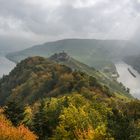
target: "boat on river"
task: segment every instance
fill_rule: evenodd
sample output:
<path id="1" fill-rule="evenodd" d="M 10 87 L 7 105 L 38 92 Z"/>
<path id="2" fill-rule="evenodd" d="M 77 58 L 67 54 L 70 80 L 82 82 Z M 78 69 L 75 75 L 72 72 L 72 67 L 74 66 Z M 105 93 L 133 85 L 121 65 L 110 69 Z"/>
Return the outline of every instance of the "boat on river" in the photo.
<path id="1" fill-rule="evenodd" d="M 129 73 L 135 78 L 136 78 L 136 76 L 130 69 L 129 67 L 128 69 Z"/>

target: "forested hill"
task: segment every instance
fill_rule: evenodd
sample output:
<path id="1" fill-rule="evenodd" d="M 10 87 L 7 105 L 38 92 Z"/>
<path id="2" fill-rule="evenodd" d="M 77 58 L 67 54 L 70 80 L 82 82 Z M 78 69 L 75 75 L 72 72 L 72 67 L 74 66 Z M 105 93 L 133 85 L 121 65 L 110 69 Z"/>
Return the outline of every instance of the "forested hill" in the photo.
<path id="1" fill-rule="evenodd" d="M 84 139 L 91 140 L 135 140 L 139 139 L 140 121 L 139 123 L 140 115 L 140 101 L 133 98 L 129 98 L 125 95 L 115 94 L 105 85 L 96 78 L 85 73 L 68 67 L 53 60 L 40 57 L 30 57 L 18 63 L 16 67 L 8 76 L 4 76 L 0 81 L 0 102 L 3 107 L 1 112 L 0 110 L 0 125 L 2 125 L 2 131 L 0 131 L 0 138 L 4 138 L 10 140 L 14 138 L 17 140 L 22 136 L 26 140 L 36 140 L 38 136 L 40 140 L 44 140 L 51 139 L 56 140 L 67 139 L 71 140 L 75 139 L 80 140 Z M 61 57 L 59 60 L 64 61 Z M 54 59 L 53 55 L 50 59 Z M 66 57 L 68 61 L 70 57 Z M 97 71 L 94 68 L 93 71 Z"/>
<path id="2" fill-rule="evenodd" d="M 91 77 L 86 74 L 82 72 L 74 71 L 70 68 L 66 66 L 58 64 L 41 57 L 34 57 L 32 58 L 28 58 L 17 65 L 17 66 L 9 75 L 2 78 L 0 82 L 0 102 L 3 103 L 4 101 L 15 100 L 19 100 L 24 103 L 32 103 L 38 100 L 39 99 L 46 97 L 54 97 L 61 96 L 65 94 L 69 94 L 73 92 L 80 92 L 83 90 L 81 89 L 89 91 L 98 96 L 109 97 L 114 95 L 109 91 L 108 87 L 101 86 L 95 78 Z M 97 90 L 99 91 L 97 92 L 93 92 Z"/>
<path id="3" fill-rule="evenodd" d="M 94 69 L 87 66 L 71 58 L 74 61 L 68 61 L 71 62 L 66 64 L 72 64 L 68 66 L 70 67 L 57 63 L 59 62 L 52 61 L 48 59 L 40 57 L 31 57 L 33 58 L 28 58 L 17 64 L 16 68 L 7 76 L 4 76 L 0 81 L 0 103 L 4 103 L 5 101 L 12 100 L 20 100 L 25 103 L 31 103 L 36 101 L 39 99 L 46 97 L 53 97 L 60 96 L 74 92 L 81 92 L 82 90 L 86 90 L 91 92 L 97 96 L 108 97 L 113 96 L 118 93 L 118 95 L 124 96 L 131 97 L 130 94 L 125 91 L 124 87 L 118 83 L 105 77 L 104 75 Z M 90 76 L 88 75 L 88 71 L 90 71 Z M 83 68 L 86 71 L 82 71 Z M 114 87 L 114 90 L 110 90 Z M 79 71 L 81 68 L 81 72 Z M 98 92 L 95 91 L 98 90 Z M 112 92 L 117 92 L 115 93 Z"/>
<path id="4" fill-rule="evenodd" d="M 41 140 L 75 140 L 73 139 L 82 140 L 86 139 L 89 140 L 137 140 L 140 136 L 140 101 L 122 94 L 116 94 L 108 87 L 102 83 L 96 78 L 78 70 L 69 67 L 54 61 L 54 56 L 51 57 L 52 60 L 37 56 L 35 57 L 31 57 L 24 60 L 17 64 L 16 68 L 10 72 L 9 76 L 4 76 L 0 81 L 0 103 L 4 106 L 0 110 L 0 131 L 0 139 L 5 140 L 10 140 L 12 139 L 19 140 L 20 136 L 25 138 L 22 140 L 36 140 L 37 136 Z M 64 61 L 60 56 L 58 60 Z M 70 57 L 66 57 L 68 61 Z M 94 68 L 93 71 L 97 71 Z"/>

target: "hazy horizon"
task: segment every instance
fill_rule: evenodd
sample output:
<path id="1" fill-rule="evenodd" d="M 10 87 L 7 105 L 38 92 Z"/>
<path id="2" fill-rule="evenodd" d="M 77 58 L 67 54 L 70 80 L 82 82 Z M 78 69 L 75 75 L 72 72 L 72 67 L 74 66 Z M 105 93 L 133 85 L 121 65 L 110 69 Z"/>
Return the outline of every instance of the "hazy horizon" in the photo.
<path id="1" fill-rule="evenodd" d="M 139 36 L 140 26 L 140 0 L 97 0 L 74 0 L 70 1 L 66 0 L 31 0 L 30 1 L 26 0 L 0 0 L 0 48 L 2 48 L 10 51 L 19 50 L 30 47 L 37 44 L 41 44 L 49 41 L 53 41 L 68 38 L 73 38 L 110 39 L 128 40 L 136 42 L 139 42 L 140 38 Z"/>

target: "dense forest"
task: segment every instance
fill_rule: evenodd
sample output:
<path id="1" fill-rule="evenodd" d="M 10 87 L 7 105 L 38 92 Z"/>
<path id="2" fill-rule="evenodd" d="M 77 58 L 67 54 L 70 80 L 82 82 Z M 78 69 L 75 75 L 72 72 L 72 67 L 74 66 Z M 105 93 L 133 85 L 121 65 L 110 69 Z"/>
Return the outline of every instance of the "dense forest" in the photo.
<path id="1" fill-rule="evenodd" d="M 24 60 L 17 64 L 16 68 L 10 72 L 9 76 L 4 76 L 0 81 L 0 102 L 1 106 L 0 117 L 0 140 L 37 140 L 35 139 L 44 140 L 140 140 L 140 101 L 130 96 L 129 93 L 122 93 L 111 90 L 111 87 L 106 85 L 102 82 L 98 78 L 79 70 L 73 69 L 67 66 L 45 58 L 39 57 L 32 57 Z"/>

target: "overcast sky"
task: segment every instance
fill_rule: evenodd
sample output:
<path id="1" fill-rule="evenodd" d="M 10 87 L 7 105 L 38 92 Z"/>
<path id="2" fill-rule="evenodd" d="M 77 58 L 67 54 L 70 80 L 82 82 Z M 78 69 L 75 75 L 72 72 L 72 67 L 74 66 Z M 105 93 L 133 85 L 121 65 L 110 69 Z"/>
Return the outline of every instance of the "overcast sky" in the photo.
<path id="1" fill-rule="evenodd" d="M 140 0 L 0 0 L 0 47 L 12 49 L 11 48 L 15 48 L 21 49 L 25 47 L 29 47 L 35 44 L 46 42 L 48 41 L 61 39 L 66 38 L 88 38 L 111 39 L 128 39 L 137 38 L 137 40 L 140 40 Z"/>

